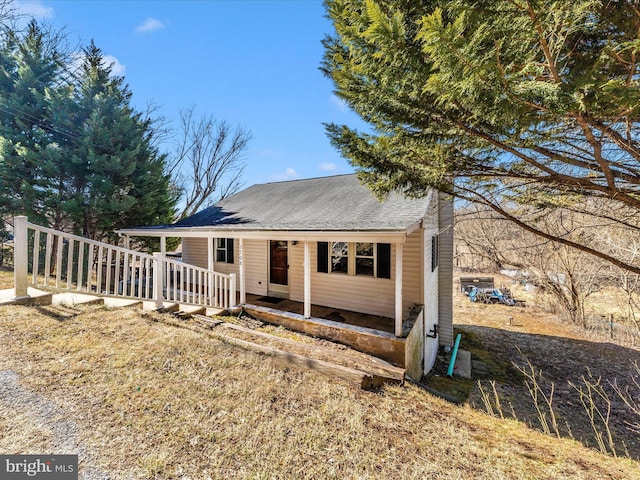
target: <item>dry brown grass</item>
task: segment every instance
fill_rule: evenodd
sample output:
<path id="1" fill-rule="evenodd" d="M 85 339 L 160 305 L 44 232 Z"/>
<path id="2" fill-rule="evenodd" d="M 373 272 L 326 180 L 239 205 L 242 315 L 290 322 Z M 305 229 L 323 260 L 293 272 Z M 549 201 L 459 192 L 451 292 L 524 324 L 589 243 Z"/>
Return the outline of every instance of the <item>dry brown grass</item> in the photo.
<path id="1" fill-rule="evenodd" d="M 13 270 L 6 267 L 0 267 L 0 290 L 5 289 L 9 289 L 13 288 Z"/>
<path id="2" fill-rule="evenodd" d="M 638 464 L 629 460 L 612 459 L 567 440 L 550 439 L 514 421 L 500 421 L 466 407 L 455 407 L 410 385 L 389 387 L 373 394 L 306 371 L 286 367 L 266 356 L 245 351 L 211 338 L 204 333 L 173 327 L 157 321 L 160 317 L 131 310 L 5 307 L 0 310 L 0 372 L 15 371 L 20 382 L 13 395 L 27 398 L 22 404 L 14 398 L 11 410 L 0 399 L 0 451 L 8 453 L 82 453 L 82 465 L 107 472 L 115 479 L 144 478 L 311 478 L 558 479 L 611 479 L 640 478 Z"/>
<path id="3" fill-rule="evenodd" d="M 640 419 L 615 392 L 614 385 L 620 384 L 637 395 L 634 382 L 634 365 L 640 361 L 640 350 L 623 343 L 618 345 L 605 334 L 595 335 L 575 325 L 561 321 L 536 302 L 540 299 L 523 291 L 506 277 L 494 275 L 498 284 L 503 283 L 514 290 L 515 297 L 527 299 L 527 307 L 474 304 L 458 293 L 454 297 L 457 327 L 463 334 L 462 346 L 471 350 L 476 362 L 480 359 L 489 374 L 481 373 L 481 368 L 474 368 L 475 380 L 480 380 L 485 394 L 496 387 L 506 416 L 515 417 L 540 430 L 545 430 L 545 422 L 557 416 L 558 428 L 551 428 L 551 433 L 574 438 L 594 448 L 602 448 L 599 436 L 612 437 L 615 448 L 608 444 L 606 451 L 640 459 L 640 438 L 635 427 Z M 595 404 L 604 414 L 611 407 L 610 415 L 605 422 L 595 414 L 595 426 L 590 404 L 583 407 L 578 389 L 589 387 L 586 382 L 605 390 L 608 398 L 596 398 Z M 471 404 L 481 409 L 488 410 L 483 392 L 476 386 L 471 395 Z M 496 369 L 515 365 L 520 372 L 529 372 L 529 376 L 496 375 Z M 536 406 L 527 384 L 539 395 Z M 553 393 L 552 406 L 548 406 L 544 396 Z M 498 380 L 494 386 L 492 380 Z"/>

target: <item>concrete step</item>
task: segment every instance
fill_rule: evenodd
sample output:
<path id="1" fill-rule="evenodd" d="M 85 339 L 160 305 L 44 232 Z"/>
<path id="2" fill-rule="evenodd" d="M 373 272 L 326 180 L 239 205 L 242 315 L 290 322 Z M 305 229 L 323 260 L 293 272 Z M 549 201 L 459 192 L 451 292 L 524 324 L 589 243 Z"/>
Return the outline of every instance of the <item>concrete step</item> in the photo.
<path id="1" fill-rule="evenodd" d="M 28 296 L 19 298 L 15 298 L 15 289 L 10 289 L 0 290 L 0 305 L 50 305 L 52 302 L 52 293 L 29 287 L 27 292 Z"/>
<path id="2" fill-rule="evenodd" d="M 52 304 L 55 305 L 74 306 L 77 305 L 103 305 L 105 300 L 101 297 L 86 294 L 82 294 L 73 292 L 65 292 L 61 293 L 53 294 L 52 299 Z"/>
<path id="3" fill-rule="evenodd" d="M 121 298 L 111 297 L 104 297 L 104 306 L 111 308 L 143 308 L 143 302 L 139 300 Z"/>
<path id="4" fill-rule="evenodd" d="M 202 306 L 181 304 L 177 303 L 166 303 L 165 301 L 162 311 L 169 313 L 183 313 L 185 316 L 197 314 L 206 315 L 216 315 L 224 310 L 218 309 L 213 309 Z M 153 311 L 157 310 L 155 302 L 149 301 L 145 301 L 143 304 L 143 310 L 148 311 Z"/>

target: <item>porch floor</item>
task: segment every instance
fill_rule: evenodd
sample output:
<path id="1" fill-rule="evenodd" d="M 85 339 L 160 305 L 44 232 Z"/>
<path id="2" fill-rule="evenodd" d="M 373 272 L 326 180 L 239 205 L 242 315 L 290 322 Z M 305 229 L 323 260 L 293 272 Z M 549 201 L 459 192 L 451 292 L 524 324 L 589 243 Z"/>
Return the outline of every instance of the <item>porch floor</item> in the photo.
<path id="1" fill-rule="evenodd" d="M 381 331 L 394 334 L 394 320 L 390 318 L 372 315 L 334 308 L 316 305 L 311 305 L 311 317 L 324 319 Z M 247 294 L 246 299 L 247 303 L 292 313 L 303 315 L 304 311 L 304 303 L 290 300 L 251 294 Z"/>

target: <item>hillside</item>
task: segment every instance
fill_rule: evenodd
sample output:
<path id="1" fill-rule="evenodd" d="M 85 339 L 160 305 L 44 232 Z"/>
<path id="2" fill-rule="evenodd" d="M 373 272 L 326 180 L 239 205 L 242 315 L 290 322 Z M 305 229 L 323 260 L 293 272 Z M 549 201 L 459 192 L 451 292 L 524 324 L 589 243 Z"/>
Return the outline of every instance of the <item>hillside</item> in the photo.
<path id="1" fill-rule="evenodd" d="M 627 459 L 613 459 L 570 440 L 550 438 L 513 420 L 500 420 L 468 407 L 459 407 L 436 398 L 412 385 L 386 387 L 374 394 L 297 368 L 288 368 L 266 356 L 243 350 L 197 332 L 166 325 L 162 315 L 129 310 L 109 310 L 102 307 L 3 307 L 0 313 L 0 450 L 7 453 L 80 452 L 85 478 L 278 478 L 305 478 L 570 479 L 611 479 L 640 478 L 640 464 Z"/>
<path id="2" fill-rule="evenodd" d="M 456 330 L 462 333 L 462 345 L 472 350 L 474 361 L 474 378 L 481 381 L 482 391 L 476 383 L 471 384 L 471 405 L 482 410 L 488 410 L 486 393 L 495 415 L 518 419 L 537 429 L 543 430 L 545 420 L 551 435 L 577 439 L 582 443 L 610 453 L 640 458 L 640 416 L 616 392 L 616 387 L 637 404 L 640 393 L 640 350 L 624 341 L 611 338 L 606 330 L 586 330 L 572 324 L 560 321 L 557 316 L 538 305 L 542 299 L 530 294 L 507 277 L 493 274 L 497 284 L 509 286 L 517 298 L 526 299 L 526 306 L 485 305 L 472 303 L 463 295 L 455 294 Z M 539 397 L 537 410 L 527 383 Z M 501 404 L 495 401 L 494 387 Z M 551 409 L 543 396 L 548 396 Z M 556 427 L 551 424 L 555 415 Z"/>

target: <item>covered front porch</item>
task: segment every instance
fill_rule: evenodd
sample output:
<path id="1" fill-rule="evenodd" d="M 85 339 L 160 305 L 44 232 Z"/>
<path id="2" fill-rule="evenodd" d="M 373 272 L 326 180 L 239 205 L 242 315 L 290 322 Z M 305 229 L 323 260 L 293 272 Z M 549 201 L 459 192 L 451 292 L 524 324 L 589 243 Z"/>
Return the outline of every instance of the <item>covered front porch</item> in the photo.
<path id="1" fill-rule="evenodd" d="M 242 308 L 245 313 L 256 319 L 317 337 L 337 342 L 377 357 L 385 361 L 407 369 L 407 374 L 412 378 L 420 378 L 422 370 L 422 337 L 424 333 L 424 318 L 422 305 L 415 307 L 404 321 L 402 337 L 395 336 L 395 320 L 388 318 L 311 304 L 311 316 L 304 316 L 304 303 L 285 299 L 248 294 Z"/>
<path id="2" fill-rule="evenodd" d="M 277 304 L 286 311 L 303 315 L 306 319 L 318 317 L 390 333 L 399 338 L 403 337 L 403 323 L 412 304 L 422 303 L 415 287 L 411 290 L 412 296 L 404 296 L 404 269 L 414 261 L 403 256 L 408 231 L 360 232 L 258 232 L 229 229 L 175 228 L 133 230 L 121 230 L 127 246 L 131 237 L 155 236 L 160 238 L 161 255 L 166 255 L 166 237 L 180 237 L 183 245 L 183 261 L 218 272 L 237 275 L 237 304 L 242 305 L 260 300 L 272 307 Z M 355 276 L 355 245 L 369 244 L 371 251 L 379 244 L 387 245 L 387 277 L 371 273 L 367 276 Z M 349 273 L 322 272 L 318 265 L 318 246 L 322 243 L 331 245 L 331 241 L 336 239 L 349 248 Z M 370 313 L 380 313 L 385 316 L 370 315 Z M 376 258 L 371 252 L 370 262 Z"/>
<path id="3" fill-rule="evenodd" d="M 315 318 L 328 320 L 342 324 L 346 327 L 353 326 L 366 328 L 394 335 L 395 319 L 372 315 L 319 305 L 311 304 L 311 317 Z M 304 315 L 304 303 L 283 298 L 273 297 L 251 294 L 246 294 L 246 305 L 254 305 L 296 314 L 300 315 Z"/>

